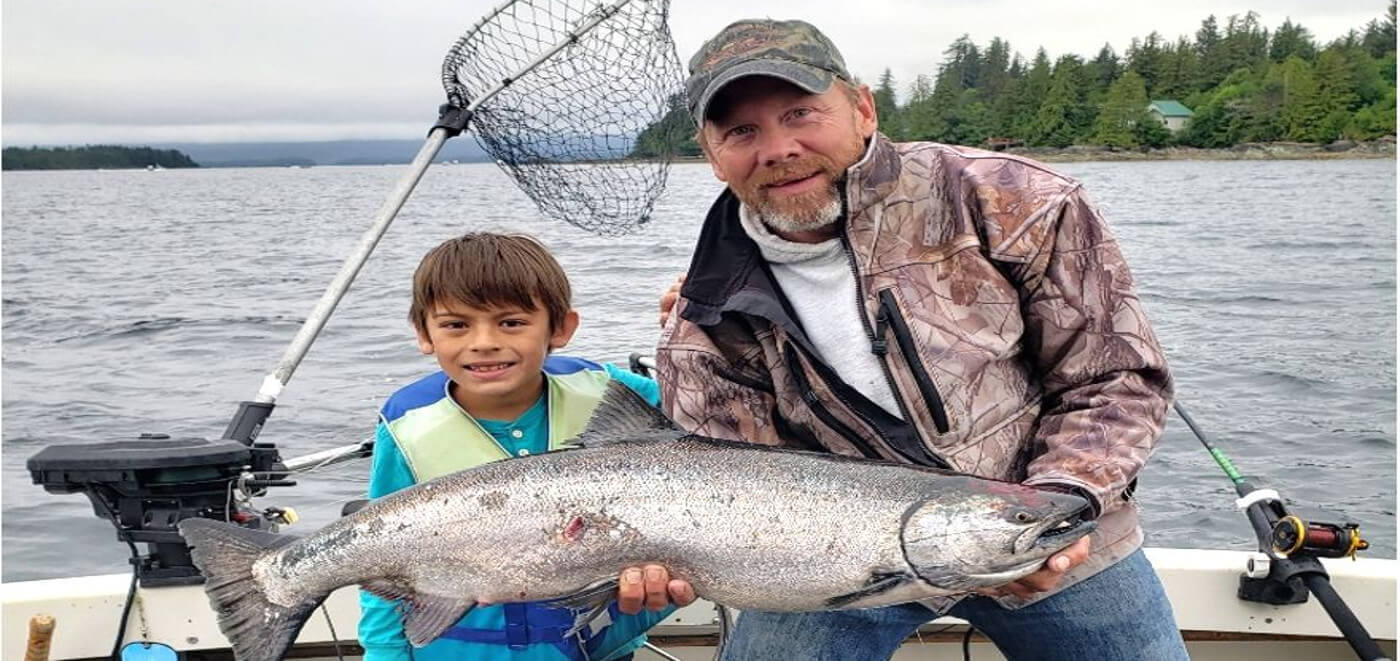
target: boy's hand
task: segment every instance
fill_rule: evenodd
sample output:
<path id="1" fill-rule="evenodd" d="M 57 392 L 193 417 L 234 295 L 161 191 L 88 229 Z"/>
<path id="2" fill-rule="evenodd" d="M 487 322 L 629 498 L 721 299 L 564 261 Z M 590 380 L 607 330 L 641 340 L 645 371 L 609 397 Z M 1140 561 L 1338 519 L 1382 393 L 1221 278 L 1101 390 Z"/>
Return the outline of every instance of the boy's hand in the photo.
<path id="1" fill-rule="evenodd" d="M 681 275 L 661 297 L 659 301 L 660 322 L 660 326 L 664 328 L 668 321 L 671 313 L 679 297 L 681 287 L 685 280 L 685 276 Z"/>
<path id="2" fill-rule="evenodd" d="M 659 565 L 652 564 L 641 567 L 630 567 L 623 570 L 619 576 L 618 605 L 622 613 L 634 615 L 640 612 L 644 606 L 650 611 L 658 611 L 673 603 L 678 607 L 684 607 L 695 601 L 697 597 L 689 582 L 679 579 L 671 579 L 668 569 Z"/>

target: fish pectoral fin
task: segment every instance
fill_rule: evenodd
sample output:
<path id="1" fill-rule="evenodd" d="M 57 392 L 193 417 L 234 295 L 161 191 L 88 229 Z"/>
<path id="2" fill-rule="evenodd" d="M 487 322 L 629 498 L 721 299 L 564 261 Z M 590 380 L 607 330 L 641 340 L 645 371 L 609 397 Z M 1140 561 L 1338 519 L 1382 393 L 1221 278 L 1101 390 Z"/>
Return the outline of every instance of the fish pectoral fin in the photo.
<path id="1" fill-rule="evenodd" d="M 432 642 L 476 605 L 475 601 L 458 597 L 450 597 L 428 594 L 417 591 L 411 586 L 392 579 L 385 578 L 367 582 L 361 585 L 367 591 L 382 598 L 399 602 L 406 637 L 413 646 L 420 647 Z"/>
<path id="2" fill-rule="evenodd" d="M 918 579 L 908 573 L 901 572 L 897 573 L 876 573 L 871 575 L 864 587 L 859 590 L 827 599 L 825 604 L 828 609 L 836 610 L 876 595 L 885 593 L 912 582 Z"/>
<path id="3" fill-rule="evenodd" d="M 659 441 L 683 437 L 685 433 L 663 414 L 630 388 L 615 379 L 608 383 L 604 396 L 593 412 L 583 432 L 572 441 L 586 447 L 594 447 L 612 442 L 628 440 L 652 440 Z"/>
<path id="4" fill-rule="evenodd" d="M 569 608 L 579 610 L 589 609 L 601 612 L 609 603 L 615 599 L 618 589 L 618 582 L 614 577 L 590 585 L 572 594 L 546 601 L 549 606 L 556 607 Z M 596 612 L 589 616 L 596 617 Z"/>

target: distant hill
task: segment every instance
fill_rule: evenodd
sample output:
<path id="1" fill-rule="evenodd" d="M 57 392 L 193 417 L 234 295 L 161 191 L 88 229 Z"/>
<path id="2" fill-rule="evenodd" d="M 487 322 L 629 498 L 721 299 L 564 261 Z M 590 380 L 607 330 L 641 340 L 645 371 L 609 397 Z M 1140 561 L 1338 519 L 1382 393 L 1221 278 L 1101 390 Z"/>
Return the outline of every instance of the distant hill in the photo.
<path id="1" fill-rule="evenodd" d="M 158 146 L 180 150 L 189 155 L 204 167 L 238 167 L 388 164 L 401 164 L 410 162 L 424 143 L 419 140 L 339 140 L 316 142 L 210 143 L 166 143 Z M 493 160 L 470 137 L 465 135 L 448 141 L 435 160 L 456 160 L 464 162 L 480 162 Z"/>
<path id="2" fill-rule="evenodd" d="M 177 149 L 154 149 L 150 147 L 140 147 L 109 145 L 89 145 L 80 147 L 9 147 L 0 152 L 3 170 L 45 170 L 68 169 L 136 169 L 152 167 L 171 168 L 190 168 L 199 167 L 198 163 Z"/>

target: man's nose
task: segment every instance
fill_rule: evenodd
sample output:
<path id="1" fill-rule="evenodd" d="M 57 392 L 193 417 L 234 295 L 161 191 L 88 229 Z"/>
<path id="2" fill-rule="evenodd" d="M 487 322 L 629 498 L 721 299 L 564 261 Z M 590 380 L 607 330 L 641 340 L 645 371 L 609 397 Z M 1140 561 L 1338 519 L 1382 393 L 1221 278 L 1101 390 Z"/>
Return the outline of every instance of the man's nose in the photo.
<path id="1" fill-rule="evenodd" d="M 802 150 L 802 146 L 791 131 L 780 128 L 773 128 L 761 132 L 759 139 L 759 157 L 765 166 L 773 166 L 797 158 Z"/>

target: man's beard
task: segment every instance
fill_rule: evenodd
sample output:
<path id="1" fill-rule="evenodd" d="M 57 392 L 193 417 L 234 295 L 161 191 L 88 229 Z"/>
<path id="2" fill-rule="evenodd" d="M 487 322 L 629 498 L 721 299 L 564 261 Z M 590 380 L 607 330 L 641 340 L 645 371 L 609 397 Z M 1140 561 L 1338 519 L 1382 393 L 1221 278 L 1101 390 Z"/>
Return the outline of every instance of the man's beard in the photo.
<path id="1" fill-rule="evenodd" d="M 826 203 L 816 206 L 800 207 L 789 210 L 767 209 L 757 209 L 760 220 L 771 229 L 779 232 L 792 233 L 808 232 L 825 229 L 834 225 L 841 219 L 842 209 L 839 193 L 834 185 L 823 191 L 818 191 L 827 197 Z"/>
<path id="2" fill-rule="evenodd" d="M 789 233 L 811 232 L 828 228 L 840 221 L 843 212 L 839 187 L 842 172 L 829 159 L 814 155 L 799 161 L 778 166 L 756 174 L 742 186 L 733 186 L 736 196 L 747 206 L 772 230 Z M 767 186 L 774 183 L 815 175 L 826 176 L 831 183 L 827 186 L 797 195 L 776 198 L 769 193 Z"/>

